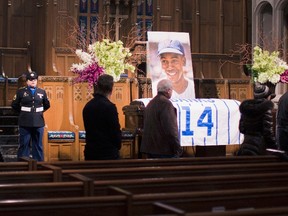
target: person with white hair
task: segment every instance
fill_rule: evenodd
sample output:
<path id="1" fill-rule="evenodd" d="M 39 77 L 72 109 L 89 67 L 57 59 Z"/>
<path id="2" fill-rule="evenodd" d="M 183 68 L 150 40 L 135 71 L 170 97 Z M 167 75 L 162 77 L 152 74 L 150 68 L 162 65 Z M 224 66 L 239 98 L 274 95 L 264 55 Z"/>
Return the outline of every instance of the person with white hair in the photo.
<path id="1" fill-rule="evenodd" d="M 158 83 L 157 88 L 157 95 L 149 102 L 144 111 L 144 122 L 142 142 L 140 148 L 141 153 L 147 154 L 147 158 L 176 158 L 182 156 L 182 150 L 178 134 L 177 113 L 175 108 L 170 100 L 172 93 L 172 82 L 168 79 L 163 79 Z"/>

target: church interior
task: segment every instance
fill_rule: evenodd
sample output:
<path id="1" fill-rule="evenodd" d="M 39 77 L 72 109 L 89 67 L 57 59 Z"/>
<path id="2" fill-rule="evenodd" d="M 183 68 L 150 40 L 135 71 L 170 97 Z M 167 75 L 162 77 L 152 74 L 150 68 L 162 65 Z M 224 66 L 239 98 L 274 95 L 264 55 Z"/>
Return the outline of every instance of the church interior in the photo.
<path id="1" fill-rule="evenodd" d="M 7 215 L 67 215 L 170 215 L 200 216 L 225 215 L 235 216 L 262 215 L 288 215 L 288 208 L 285 202 L 288 191 L 286 182 L 287 156 L 270 150 L 267 155 L 235 157 L 241 143 L 210 143 L 202 145 L 183 146 L 183 157 L 176 159 L 148 159 L 140 153 L 145 105 L 140 102 L 153 97 L 148 51 L 149 45 L 148 32 L 183 32 L 189 35 L 195 93 L 195 100 L 223 100 L 240 102 L 253 98 L 253 78 L 247 66 L 253 64 L 253 47 L 257 45 L 270 52 L 277 50 L 283 60 L 287 62 L 288 52 L 287 34 L 288 20 L 288 0 L 113 0 L 0 0 L 0 147 L 4 160 L 0 166 L 0 213 Z M 93 98 L 93 90 L 87 82 L 74 83 L 75 75 L 71 70 L 72 64 L 81 62 L 76 53 L 77 49 L 87 50 L 92 43 L 104 40 L 123 41 L 123 46 L 129 49 L 132 54 L 128 61 L 135 67 L 135 71 L 125 70 L 114 84 L 111 100 L 117 107 L 122 134 L 121 160 L 85 161 L 84 155 L 85 141 L 85 131 L 82 116 L 82 111 L 86 103 Z M 19 135 L 17 120 L 19 115 L 10 108 L 16 90 L 25 85 L 25 74 L 35 70 L 39 76 L 37 85 L 47 92 L 52 107 L 44 113 L 45 121 L 43 141 L 44 161 L 40 162 L 27 158 L 16 161 Z M 278 98 L 287 91 L 287 84 L 278 82 L 275 86 L 273 121 L 275 131 Z M 239 121 L 231 123 L 231 126 L 238 128 Z"/>

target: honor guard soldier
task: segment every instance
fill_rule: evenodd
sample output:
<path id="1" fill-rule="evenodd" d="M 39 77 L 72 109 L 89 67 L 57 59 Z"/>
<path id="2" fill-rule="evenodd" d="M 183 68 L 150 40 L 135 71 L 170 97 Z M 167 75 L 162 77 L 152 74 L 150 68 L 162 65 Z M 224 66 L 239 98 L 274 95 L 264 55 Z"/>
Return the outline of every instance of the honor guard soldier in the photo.
<path id="1" fill-rule="evenodd" d="M 19 146 L 17 154 L 18 161 L 22 157 L 30 157 L 30 142 L 32 145 L 32 158 L 38 161 L 44 161 L 43 150 L 43 146 L 42 141 L 45 123 L 44 120 L 43 112 L 50 108 L 50 103 L 46 93 L 44 89 L 37 88 L 38 75 L 34 72 L 28 72 L 26 76 L 26 80 L 27 86 L 18 89 L 14 97 L 11 105 L 13 109 L 19 112 L 18 125 L 19 123 Z"/>

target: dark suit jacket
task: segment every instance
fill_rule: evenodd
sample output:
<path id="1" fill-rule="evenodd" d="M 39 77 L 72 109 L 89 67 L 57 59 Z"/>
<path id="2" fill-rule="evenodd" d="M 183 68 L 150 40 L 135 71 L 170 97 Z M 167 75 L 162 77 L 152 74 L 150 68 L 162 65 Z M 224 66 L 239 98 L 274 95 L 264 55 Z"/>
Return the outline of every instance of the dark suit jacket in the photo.
<path id="1" fill-rule="evenodd" d="M 176 110 L 171 101 L 161 93 L 158 93 L 148 104 L 144 111 L 144 121 L 143 136 L 141 146 L 141 152 L 143 153 L 165 155 L 175 155 L 180 156 L 182 152 L 178 135 L 177 115 Z"/>
<path id="2" fill-rule="evenodd" d="M 115 105 L 106 97 L 102 95 L 98 94 L 94 94 L 94 98 L 88 102 L 85 106 L 83 110 L 83 117 L 84 125 L 86 133 L 86 144 L 84 153 L 85 155 L 85 160 L 110 159 L 115 159 L 119 157 L 119 151 L 121 147 L 121 133 L 118 115 L 117 109 Z"/>

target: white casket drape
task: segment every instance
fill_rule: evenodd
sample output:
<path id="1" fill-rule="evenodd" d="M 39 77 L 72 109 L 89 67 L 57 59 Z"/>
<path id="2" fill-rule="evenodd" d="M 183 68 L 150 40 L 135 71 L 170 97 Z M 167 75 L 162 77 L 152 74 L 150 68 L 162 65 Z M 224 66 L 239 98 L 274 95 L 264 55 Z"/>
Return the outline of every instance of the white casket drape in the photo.
<path id="1" fill-rule="evenodd" d="M 240 102 L 236 100 L 228 99 L 170 99 L 177 111 L 177 118 L 179 130 L 179 135 L 181 142 L 181 146 L 194 146 L 199 145 L 203 146 L 214 145 L 218 145 L 241 144 L 243 137 L 238 128 L 239 124 L 240 116 L 239 108 Z M 151 98 L 146 98 L 144 99 L 136 99 L 143 102 L 146 107 Z"/>

